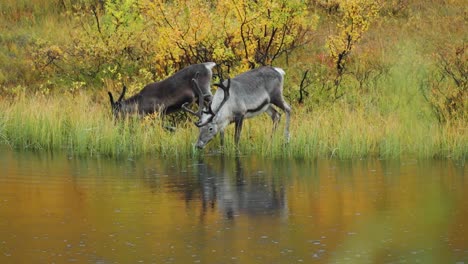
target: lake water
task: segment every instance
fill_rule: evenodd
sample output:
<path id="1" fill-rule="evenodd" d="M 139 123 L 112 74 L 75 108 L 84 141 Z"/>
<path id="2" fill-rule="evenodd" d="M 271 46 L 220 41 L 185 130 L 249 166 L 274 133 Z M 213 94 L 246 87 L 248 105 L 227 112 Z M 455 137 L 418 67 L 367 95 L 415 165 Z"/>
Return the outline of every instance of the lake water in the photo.
<path id="1" fill-rule="evenodd" d="M 396 161 L 374 160 L 347 161 L 329 160 L 270 160 L 250 157 L 230 158 L 215 156 L 192 159 L 165 159 L 150 157 L 133 160 L 116 160 L 101 158 L 75 158 L 62 154 L 20 152 L 0 148 L 0 263 L 459 263 L 468 263 L 468 180 L 465 165 L 457 162 L 436 160 L 420 161 L 410 159 Z"/>

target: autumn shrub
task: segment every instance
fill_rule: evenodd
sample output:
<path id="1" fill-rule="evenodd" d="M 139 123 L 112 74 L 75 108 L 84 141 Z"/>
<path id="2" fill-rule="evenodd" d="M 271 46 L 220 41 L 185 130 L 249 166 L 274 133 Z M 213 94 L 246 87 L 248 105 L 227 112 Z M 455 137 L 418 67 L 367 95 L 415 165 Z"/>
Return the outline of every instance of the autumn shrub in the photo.
<path id="1" fill-rule="evenodd" d="M 310 13 L 304 1 L 233 1 L 221 0 L 212 2 L 203 0 L 193 1 L 157 1 L 115 0 L 99 5 L 94 1 L 82 1 L 72 7 L 67 16 L 76 27 L 70 32 L 71 41 L 63 45 L 59 45 L 49 40 L 39 40 L 33 58 L 36 71 L 40 71 L 44 78 L 54 78 L 70 82 L 83 82 L 92 87 L 111 82 L 132 83 L 138 79 L 140 71 L 151 73 L 153 80 L 161 79 L 190 64 L 213 61 L 219 65 L 215 71 L 224 78 L 261 65 L 272 65 L 280 57 L 290 53 L 309 42 L 311 34 L 317 26 L 318 17 Z"/>
<path id="2" fill-rule="evenodd" d="M 368 0 L 342 1 L 314 1 L 314 5 L 320 10 L 326 9 L 321 14 L 327 25 L 332 25 L 331 30 L 318 33 L 326 34 L 325 42 L 315 38 L 314 43 L 320 43 L 319 48 L 313 48 L 314 44 L 307 46 L 310 55 L 304 52 L 297 56 L 291 56 L 300 66 L 288 68 L 293 73 L 289 76 L 297 88 L 292 91 L 293 95 L 287 90 L 287 95 L 295 101 L 309 108 L 315 108 L 320 105 L 327 105 L 332 104 L 345 95 L 349 98 L 361 95 L 376 87 L 379 79 L 388 73 L 390 65 L 382 59 L 383 50 L 380 45 L 376 46 L 376 41 L 369 38 L 368 32 L 375 20 L 379 19 L 378 12 L 383 5 L 378 1 Z M 336 10 L 332 12 L 325 8 L 325 4 L 336 6 Z M 308 55 L 304 59 L 304 54 Z"/>
<path id="3" fill-rule="evenodd" d="M 362 38 L 364 34 L 369 28 L 370 24 L 378 14 L 380 6 L 378 2 L 374 0 L 356 0 L 354 1 L 345 1 L 340 4 L 340 21 L 337 25 L 337 33 L 328 37 L 327 44 L 330 54 L 333 60 L 336 72 L 335 77 L 333 82 L 333 86 L 329 87 L 330 97 L 334 99 L 341 97 L 343 93 L 340 89 L 342 85 L 342 81 L 347 71 L 347 64 L 350 54 Z"/>
<path id="4" fill-rule="evenodd" d="M 141 1 L 143 15 L 148 18 L 148 32 L 154 32 L 151 36 L 155 42 L 160 43 L 159 47 L 162 51 L 157 55 L 167 57 L 157 58 L 158 65 L 172 64 L 177 63 L 188 64 L 211 60 L 223 65 L 228 73 L 235 74 L 260 65 L 272 65 L 278 57 L 308 42 L 311 33 L 317 25 L 317 16 L 309 14 L 306 3 L 299 1 L 231 1 L 221 0 L 213 2 L 199 1 L 173 1 L 169 3 L 161 1 Z"/>
<path id="5" fill-rule="evenodd" d="M 406 17 L 409 15 L 410 5 L 410 1 L 408 0 L 393 0 L 389 1 L 383 1 L 383 5 L 381 11 L 382 14 L 383 12 L 383 15 L 387 15 L 395 17 Z"/>
<path id="6" fill-rule="evenodd" d="M 466 43 L 455 45 L 448 45 L 440 50 L 435 54 L 436 68 L 422 84 L 421 87 L 427 101 L 430 105 L 438 121 L 441 123 L 449 122 L 456 119 L 466 120 L 468 116 L 468 63 L 466 49 Z"/>
<path id="7" fill-rule="evenodd" d="M 17 1 L 9 0 L 4 0 L 0 5 L 0 48 L 0 93 L 9 93 L 21 86 L 25 87 L 29 90 L 37 90 L 38 86 L 49 81 L 49 77 L 54 75 L 49 73 L 59 68 L 52 69 L 53 65 L 49 68 L 36 67 L 35 62 L 35 54 L 44 51 L 44 58 L 41 57 L 37 63 L 45 65 L 47 60 L 51 58 L 52 54 L 46 51 L 47 46 L 51 46 L 51 50 L 58 47 L 63 50 L 64 39 L 68 36 L 68 30 L 64 16 L 64 10 L 60 4 L 56 1 L 44 0 L 21 0 Z M 66 0 L 60 0 L 60 2 L 69 2 Z M 55 64 L 59 60 L 54 60 Z"/>
<path id="8" fill-rule="evenodd" d="M 150 73 L 150 80 L 159 80 L 190 64 L 213 60 L 219 65 L 214 72 L 226 79 L 249 69 L 263 65 L 275 65 L 287 68 L 289 78 L 295 80 L 308 80 L 307 72 L 318 70 L 320 76 L 309 81 L 324 88 L 313 96 L 316 101 L 338 99 L 344 90 L 339 85 L 346 74 L 345 61 L 368 28 L 379 6 L 377 2 L 369 0 L 356 0 L 333 4 L 338 10 L 332 15 L 339 21 L 334 35 L 328 36 L 327 47 L 329 55 L 322 56 L 331 64 L 321 65 L 322 61 L 307 65 L 288 65 L 289 58 L 298 52 L 305 53 L 316 43 L 321 43 L 314 34 L 319 22 L 319 9 L 324 8 L 324 1 L 318 1 L 308 4 L 300 0 L 288 1 L 226 1 L 168 1 L 130 0 L 100 1 L 89 0 L 71 1 L 61 0 L 59 10 L 64 10 L 63 21 L 72 26 L 67 33 L 69 40 L 57 42 L 52 39 L 36 37 L 30 43 L 30 59 L 36 79 L 48 80 L 40 84 L 40 90 L 46 90 L 61 87 L 71 89 L 103 86 L 107 89 L 119 89 L 124 83 L 131 87 L 130 92 L 134 92 L 145 84 L 140 81 Z M 317 49 L 318 53 L 310 55 L 320 57 L 324 49 Z M 362 69 L 363 74 L 367 74 L 373 70 Z M 360 87 L 367 77 L 360 77 Z M 309 93 L 302 87 L 299 92 Z M 348 87 L 353 85 L 347 84 L 341 86 Z"/>

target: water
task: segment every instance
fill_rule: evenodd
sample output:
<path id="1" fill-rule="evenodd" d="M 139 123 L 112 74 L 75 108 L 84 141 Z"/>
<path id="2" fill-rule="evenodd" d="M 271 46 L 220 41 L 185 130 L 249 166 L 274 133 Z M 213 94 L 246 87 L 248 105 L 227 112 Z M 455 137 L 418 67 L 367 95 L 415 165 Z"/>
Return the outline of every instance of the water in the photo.
<path id="1" fill-rule="evenodd" d="M 419 263 L 468 263 L 468 184 L 465 165 L 451 161 L 420 161 L 412 160 L 390 161 L 374 160 L 352 161 L 322 160 L 267 160 L 249 157 L 230 159 L 217 156 L 186 160 L 149 158 L 136 160 L 80 159 L 61 154 L 18 152 L 2 148 L 0 154 L 0 263 Z"/>

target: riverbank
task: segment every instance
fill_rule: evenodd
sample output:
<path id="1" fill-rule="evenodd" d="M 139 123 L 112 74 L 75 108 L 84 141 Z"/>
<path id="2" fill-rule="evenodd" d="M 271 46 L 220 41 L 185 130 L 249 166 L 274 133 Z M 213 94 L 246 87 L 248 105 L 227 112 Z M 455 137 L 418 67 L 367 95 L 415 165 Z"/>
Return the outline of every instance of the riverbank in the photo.
<path id="1" fill-rule="evenodd" d="M 159 116 L 115 122 L 111 116 L 107 90 L 117 94 L 124 84 L 128 87 L 127 98 L 151 82 L 162 80 L 181 68 L 194 63 L 214 60 L 219 66 L 214 68 L 215 83 L 220 75 L 225 79 L 266 63 L 285 70 L 284 94 L 286 101 L 292 106 L 291 141 L 286 145 L 283 138 L 284 115 L 277 132 L 272 135 L 272 124 L 266 115 L 245 122 L 238 151 L 233 144 L 233 126 L 227 129 L 225 155 L 258 155 L 270 158 L 324 158 L 357 159 L 371 157 L 394 159 L 409 156 L 424 159 L 432 158 L 465 160 L 468 152 L 468 94 L 466 38 L 466 6 L 463 1 L 347 1 L 345 5 L 337 1 L 263 1 L 245 11 L 244 16 L 236 16 L 231 11 L 241 9 L 223 7 L 245 2 L 219 1 L 198 1 L 188 5 L 177 1 L 153 6 L 154 1 L 91 1 L 7 0 L 0 8 L 0 72 L 0 143 L 18 149 L 30 149 L 47 151 L 64 150 L 73 154 L 86 156 L 133 157 L 144 155 L 163 157 L 220 153 L 219 140 L 215 139 L 202 153 L 194 148 L 199 131 L 186 116 L 167 117 L 163 122 Z M 196 13 L 200 16 L 177 15 L 183 5 L 187 14 Z M 249 16 L 253 18 L 248 26 L 241 18 Z M 249 28 L 263 28 L 265 32 L 245 30 Z M 171 29 L 171 25 L 181 25 L 180 31 Z M 168 126 L 176 127 L 175 131 L 164 129 Z M 160 15 L 166 15 L 166 19 L 158 19 Z"/>
<path id="2" fill-rule="evenodd" d="M 398 110 L 385 112 L 377 108 L 372 109 L 370 105 L 351 106 L 343 103 L 336 103 L 327 107 L 311 110 L 300 105 L 294 105 L 291 123 L 291 141 L 286 145 L 283 137 L 284 115 L 276 132 L 272 134 L 272 125 L 268 115 L 246 120 L 238 152 L 233 143 L 233 125 L 227 128 L 226 147 L 222 152 L 228 156 L 253 154 L 271 158 L 309 158 L 324 157 L 344 159 L 375 157 L 386 159 L 395 159 L 405 156 L 420 158 L 466 159 L 468 143 L 465 120 L 443 125 Z M 174 125 L 169 117 L 162 121 L 160 116 L 150 116 L 143 119 L 133 118 L 114 123 L 107 100 L 95 101 L 94 97 L 83 93 L 73 97 L 55 96 L 20 97 L 12 101 L 0 100 L 0 144 L 5 144 L 17 149 L 29 149 L 49 151 L 64 150 L 77 155 L 100 155 L 114 157 L 134 157 L 144 155 L 151 155 L 160 157 L 171 156 L 190 156 L 220 152 L 219 140 L 215 138 L 202 152 L 193 148 L 198 136 L 198 130 L 189 119 Z M 171 131 L 163 127 L 176 125 L 176 131 Z"/>

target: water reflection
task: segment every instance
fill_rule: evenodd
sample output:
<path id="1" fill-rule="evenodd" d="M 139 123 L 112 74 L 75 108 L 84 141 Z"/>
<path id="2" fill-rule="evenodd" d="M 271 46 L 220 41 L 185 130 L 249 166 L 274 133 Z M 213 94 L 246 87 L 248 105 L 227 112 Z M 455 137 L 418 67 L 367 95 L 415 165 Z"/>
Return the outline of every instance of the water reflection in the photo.
<path id="1" fill-rule="evenodd" d="M 352 161 L 322 160 L 266 160 L 253 157 L 230 159 L 217 156 L 197 159 L 162 159 L 151 157 L 137 160 L 79 159 L 60 154 L 17 152 L 2 148 L 0 157 L 0 263 L 49 263 L 53 262 L 106 263 L 120 262 L 183 263 L 386 263 L 398 262 L 445 263 L 462 262 L 468 260 L 468 186 L 464 164 L 448 161 L 390 161 L 374 160 Z"/>
<path id="2" fill-rule="evenodd" d="M 241 158 L 235 158 L 235 166 L 233 169 L 225 164 L 229 161 L 219 156 L 219 166 L 215 166 L 200 159 L 194 167 L 200 189 L 200 198 L 202 202 L 203 213 L 209 208 L 217 208 L 221 215 L 229 219 L 233 219 L 241 214 L 252 216 L 270 214 L 287 214 L 287 208 L 285 190 L 280 178 L 275 178 L 263 172 L 257 172 L 253 175 L 244 175 L 246 174 L 243 168 Z M 186 199 L 188 203 L 192 199 L 192 190 L 187 190 Z"/>

